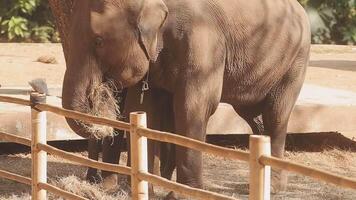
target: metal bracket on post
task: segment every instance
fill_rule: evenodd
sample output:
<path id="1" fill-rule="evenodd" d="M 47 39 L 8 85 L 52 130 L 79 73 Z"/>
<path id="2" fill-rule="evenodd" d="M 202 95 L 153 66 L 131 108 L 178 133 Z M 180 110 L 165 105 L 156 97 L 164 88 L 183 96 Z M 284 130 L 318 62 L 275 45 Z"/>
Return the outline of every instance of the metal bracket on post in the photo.
<path id="1" fill-rule="evenodd" d="M 46 124 L 47 126 L 46 112 L 41 111 L 35 108 L 36 105 L 42 103 L 46 103 L 46 95 L 35 92 L 30 93 L 31 109 L 31 130 L 32 134 L 31 143 L 32 165 L 32 169 L 31 173 L 32 177 L 32 200 L 45 200 L 47 195 L 46 190 L 40 189 L 38 185 L 40 183 L 47 183 L 47 153 L 38 149 L 38 143 L 46 144 Z"/>
<path id="2" fill-rule="evenodd" d="M 271 168 L 270 166 L 266 166 L 262 165 L 259 161 L 260 156 L 263 155 L 267 156 L 271 156 L 271 148 L 270 137 L 266 136 L 256 135 L 251 135 L 249 139 L 249 148 L 250 152 L 249 165 L 249 169 L 250 173 L 249 178 L 249 200 L 270 200 Z"/>

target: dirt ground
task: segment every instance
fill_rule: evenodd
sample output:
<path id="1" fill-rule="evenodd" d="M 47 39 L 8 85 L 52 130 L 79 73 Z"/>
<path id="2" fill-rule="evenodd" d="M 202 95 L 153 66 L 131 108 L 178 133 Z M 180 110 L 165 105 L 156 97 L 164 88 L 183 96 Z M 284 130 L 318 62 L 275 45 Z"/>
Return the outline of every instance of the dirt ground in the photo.
<path id="1" fill-rule="evenodd" d="M 20 44 L 0 43 L 0 84 L 4 86 L 24 86 L 32 79 L 41 77 L 47 79 L 48 85 L 61 85 L 65 71 L 65 63 L 61 47 L 59 44 Z M 322 45 L 314 45 L 312 48 L 310 66 L 308 69 L 306 79 L 306 83 L 315 84 L 322 86 L 338 89 L 344 89 L 356 92 L 356 46 Z M 54 56 L 58 63 L 56 64 L 46 64 L 35 62 L 39 57 L 46 55 Z"/>
<path id="2" fill-rule="evenodd" d="M 124 181 L 124 177 L 121 178 L 122 181 L 121 186 L 113 190 L 105 192 L 99 185 L 90 185 L 84 181 L 86 168 L 75 165 L 60 158 L 49 156 L 48 168 L 49 182 L 70 191 L 94 200 L 99 199 L 111 200 L 112 199 L 128 199 L 128 187 Z M 248 165 L 245 163 L 212 156 L 204 154 L 204 170 L 203 174 L 205 182 L 205 188 L 211 191 L 222 193 L 240 199 L 248 199 Z M 356 190 L 339 188 L 333 185 L 327 184 L 302 176 L 294 174 L 289 174 L 289 179 L 287 191 L 281 194 L 276 195 L 272 195 L 272 199 L 278 200 L 282 200 L 286 199 L 290 200 L 294 199 L 329 200 L 352 200 L 356 199 Z M 287 159 L 296 162 L 322 169 L 348 177 L 356 177 L 356 152 L 350 152 L 333 149 L 320 152 L 286 152 Z M 30 155 L 24 154 L 18 154 L 14 155 L 6 155 L 0 156 L 0 168 L 26 176 L 30 176 Z M 29 199 L 30 188 L 24 185 L 13 182 L 8 180 L 0 179 L 0 200 L 8 200 Z M 156 199 L 161 199 L 166 192 L 158 188 Z M 120 163 L 125 163 L 125 154 Z M 51 195 L 49 199 L 59 199 Z M 85 156 L 85 153 L 77 153 L 80 154 Z"/>

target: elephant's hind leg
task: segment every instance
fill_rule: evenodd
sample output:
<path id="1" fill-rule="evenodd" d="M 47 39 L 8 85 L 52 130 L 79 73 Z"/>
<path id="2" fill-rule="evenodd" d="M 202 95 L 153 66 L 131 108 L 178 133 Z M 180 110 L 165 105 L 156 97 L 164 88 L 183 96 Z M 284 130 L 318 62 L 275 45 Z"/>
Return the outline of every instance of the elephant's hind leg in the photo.
<path id="1" fill-rule="evenodd" d="M 258 135 L 262 135 L 264 132 L 264 126 L 261 118 L 262 110 L 261 105 L 257 105 L 253 106 L 243 107 L 233 106 L 235 110 L 239 115 L 241 117 L 248 123 L 253 133 L 254 134 Z"/>
<path id="2" fill-rule="evenodd" d="M 287 127 L 291 112 L 294 106 L 301 89 L 304 80 L 306 68 L 305 67 L 306 64 L 305 55 L 298 59 L 298 57 L 290 69 L 284 76 L 278 85 L 275 86 L 268 95 L 266 99 L 265 106 L 263 113 L 263 120 L 265 131 L 271 138 L 271 144 L 272 156 L 283 158 L 284 154 L 286 134 L 287 132 Z M 282 171 L 272 171 L 272 192 L 277 192 L 286 190 L 287 176 L 286 172 Z"/>
<path id="3" fill-rule="evenodd" d="M 161 176 L 169 180 L 171 180 L 174 170 L 176 166 L 175 161 L 175 145 L 167 143 L 163 143 L 163 142 L 159 145 L 161 145 L 160 160 L 161 161 L 160 170 Z"/>

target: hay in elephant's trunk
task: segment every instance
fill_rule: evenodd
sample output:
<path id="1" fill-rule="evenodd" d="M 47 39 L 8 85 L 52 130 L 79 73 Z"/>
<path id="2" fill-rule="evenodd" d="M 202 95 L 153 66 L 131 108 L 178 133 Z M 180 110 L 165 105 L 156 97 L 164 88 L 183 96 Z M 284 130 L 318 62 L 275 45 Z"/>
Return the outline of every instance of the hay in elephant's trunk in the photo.
<path id="1" fill-rule="evenodd" d="M 89 88 L 85 102 L 82 106 L 82 110 L 86 113 L 94 116 L 115 119 L 120 113 L 118 101 L 116 97 L 115 98 L 115 93 L 117 93 L 117 89 L 115 85 L 112 81 L 102 82 L 96 82 L 94 81 Z M 92 137 L 97 138 L 102 138 L 108 136 L 114 136 L 114 129 L 111 127 L 101 125 L 91 124 L 86 123 L 81 121 L 78 121 Z"/>

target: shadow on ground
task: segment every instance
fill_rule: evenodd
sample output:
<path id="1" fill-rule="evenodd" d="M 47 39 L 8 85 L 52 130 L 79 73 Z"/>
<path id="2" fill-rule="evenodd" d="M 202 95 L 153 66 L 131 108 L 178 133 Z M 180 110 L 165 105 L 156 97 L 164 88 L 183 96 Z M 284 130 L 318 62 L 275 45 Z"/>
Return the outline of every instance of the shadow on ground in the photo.
<path id="1" fill-rule="evenodd" d="M 309 62 L 309 66 L 311 67 L 315 67 L 332 69 L 348 71 L 356 71 L 356 61 L 344 60 L 313 60 Z"/>
<path id="2" fill-rule="evenodd" d="M 328 132 L 324 133 L 295 133 L 287 135 L 286 144 L 286 151 L 297 151 L 316 152 L 320 152 L 324 150 L 333 149 L 337 149 L 349 151 L 356 152 L 356 141 L 350 139 L 337 132 Z M 248 144 L 249 134 L 243 134 L 239 135 L 209 135 L 207 138 L 208 143 L 214 144 L 216 145 L 229 147 L 248 148 Z"/>
<path id="3" fill-rule="evenodd" d="M 351 139 L 344 136 L 340 133 L 336 132 L 325 132 L 321 133 L 293 133 L 287 135 L 286 144 L 286 151 L 291 151 L 321 152 L 322 150 L 336 149 L 349 151 L 356 152 L 356 141 Z M 249 134 L 230 134 L 226 135 L 207 135 L 207 143 L 213 144 L 225 147 L 248 149 L 248 144 Z M 73 152 L 82 152 L 87 150 L 87 140 L 72 140 L 70 141 L 61 141 L 49 142 L 49 146 L 50 145 L 63 150 Z M 11 143 L 0 143 L 0 155 L 3 155 L 19 153 L 26 153 L 30 152 L 30 148 L 22 145 Z M 126 151 L 128 145 L 123 145 L 122 151 Z"/>

